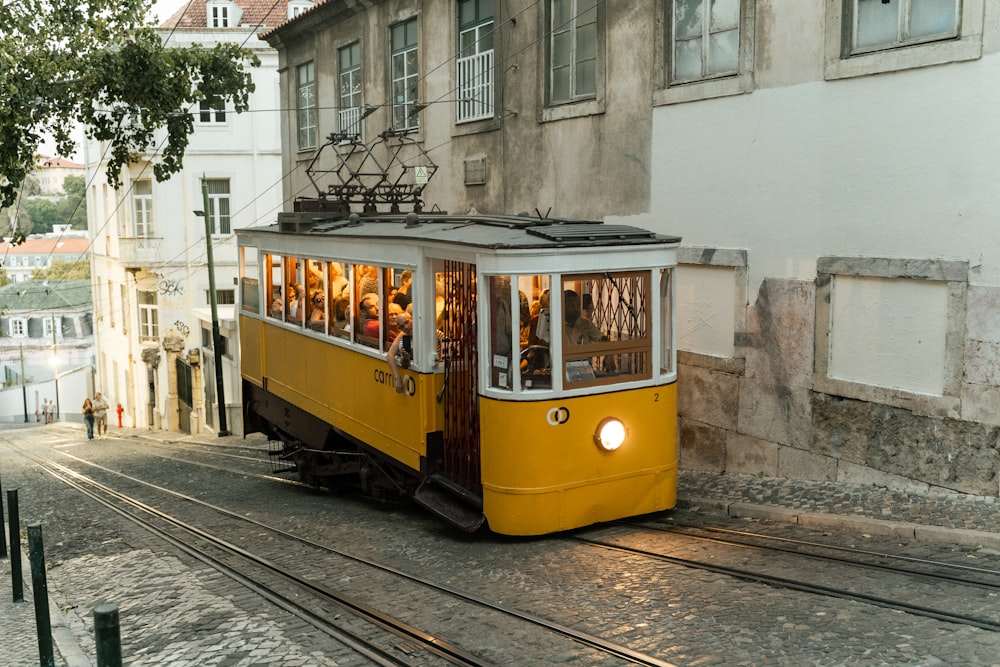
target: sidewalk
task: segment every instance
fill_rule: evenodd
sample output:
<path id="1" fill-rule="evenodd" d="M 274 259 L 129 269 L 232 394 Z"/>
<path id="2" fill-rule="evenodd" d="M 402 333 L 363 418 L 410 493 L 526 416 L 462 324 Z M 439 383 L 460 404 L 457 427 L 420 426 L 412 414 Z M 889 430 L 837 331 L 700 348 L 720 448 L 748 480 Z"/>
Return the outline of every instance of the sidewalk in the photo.
<path id="1" fill-rule="evenodd" d="M 682 471 L 679 475 L 678 508 L 734 517 L 764 519 L 830 529 L 965 546 L 977 546 L 1000 551 L 1000 498 L 975 496 L 931 489 L 895 490 L 877 486 L 755 477 L 750 475 L 725 475 Z"/>

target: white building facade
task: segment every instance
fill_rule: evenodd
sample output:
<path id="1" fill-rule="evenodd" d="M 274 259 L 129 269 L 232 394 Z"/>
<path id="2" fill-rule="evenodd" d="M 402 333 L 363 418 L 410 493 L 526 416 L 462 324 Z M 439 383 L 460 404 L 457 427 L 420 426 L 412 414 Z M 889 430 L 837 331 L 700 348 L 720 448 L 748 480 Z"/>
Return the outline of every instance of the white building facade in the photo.
<path id="1" fill-rule="evenodd" d="M 982 0 L 828 0 L 824 2 L 729 0 L 725 16 L 691 22 L 702 3 L 676 0 L 663 6 L 664 35 L 658 40 L 664 71 L 653 92 L 650 214 L 628 219 L 682 235 L 686 247 L 678 277 L 683 466 L 702 470 L 939 488 L 996 496 L 1000 490 L 1000 245 L 996 220 L 1000 134 L 994 111 L 1000 101 L 1000 5 Z M 726 22 L 739 49 L 688 47 Z"/>
<path id="2" fill-rule="evenodd" d="M 282 205 L 277 53 L 255 35 L 288 19 L 291 3 L 231 2 L 192 0 L 160 29 L 169 47 L 234 42 L 253 50 L 262 63 L 252 71 L 256 89 L 250 98 L 250 111 L 241 114 L 206 106 L 193 110 L 196 128 L 187 150 L 182 171 L 161 183 L 153 177 L 154 150 L 144 160 L 130 165 L 119 190 L 108 187 L 101 158 L 105 147 L 93 141 L 84 144 L 88 181 L 88 220 L 92 241 L 97 388 L 125 407 L 125 425 L 194 432 L 242 432 L 239 362 L 233 305 L 238 268 L 234 229 L 272 222 Z M 209 291 L 208 243 L 211 243 L 222 348 L 220 352 L 224 397 L 224 415 L 219 410 Z M 206 209 L 212 228 L 206 239 Z"/>

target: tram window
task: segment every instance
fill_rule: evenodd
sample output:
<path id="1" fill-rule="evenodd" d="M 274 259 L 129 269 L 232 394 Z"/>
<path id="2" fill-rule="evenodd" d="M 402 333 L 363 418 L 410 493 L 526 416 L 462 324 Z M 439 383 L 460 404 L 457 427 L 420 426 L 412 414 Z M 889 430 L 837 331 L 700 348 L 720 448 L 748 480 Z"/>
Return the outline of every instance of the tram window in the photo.
<path id="1" fill-rule="evenodd" d="M 241 308 L 244 312 L 260 314 L 260 288 L 258 258 L 258 253 L 256 248 L 246 246 L 241 248 L 241 264 L 240 297 Z"/>
<path id="2" fill-rule="evenodd" d="M 663 269 L 660 273 L 660 339 L 661 343 L 660 356 L 661 374 L 671 374 L 674 369 L 673 338 L 673 269 Z"/>
<path id="3" fill-rule="evenodd" d="M 353 277 L 355 281 L 355 287 L 354 292 L 357 305 L 357 311 L 355 315 L 356 327 L 354 331 L 354 341 L 363 345 L 379 349 L 380 345 L 380 309 L 378 268 L 370 265 L 354 265 Z"/>
<path id="4" fill-rule="evenodd" d="M 399 328 L 397 324 L 397 315 L 402 314 L 405 309 L 394 301 L 395 297 L 398 292 L 398 275 L 402 273 L 402 269 L 385 268 L 382 272 L 382 291 L 380 302 L 384 307 L 380 309 L 383 322 L 382 328 L 384 349 L 388 349 L 392 342 L 399 333 Z"/>
<path id="5" fill-rule="evenodd" d="M 490 386 L 499 389 L 511 389 L 513 369 L 512 356 L 514 335 L 513 330 L 513 319 L 511 305 L 511 280 L 509 276 L 489 276 L 490 356 Z"/>
<path id="6" fill-rule="evenodd" d="M 341 338 L 350 339 L 351 326 L 350 321 L 351 307 L 349 282 L 349 267 L 340 262 L 329 262 L 328 267 L 328 288 L 326 300 L 329 311 L 328 316 L 331 323 L 329 334 Z"/>
<path id="7" fill-rule="evenodd" d="M 551 276 L 547 275 L 518 276 L 518 297 L 521 304 L 519 308 L 520 368 L 522 389 L 551 389 L 551 360 L 549 347 L 551 339 L 550 304 Z"/>
<path id="8" fill-rule="evenodd" d="M 286 315 L 286 322 L 302 326 L 306 309 L 305 304 L 307 296 L 304 286 L 305 282 L 304 262 L 297 258 L 289 257 L 285 259 L 286 301 L 285 307 Z"/>
<path id="9" fill-rule="evenodd" d="M 326 294 L 326 277 L 323 263 L 313 260 L 307 260 L 305 264 L 306 274 L 306 325 L 309 329 L 323 333 L 326 333 L 326 307 L 327 303 Z"/>
<path id="10" fill-rule="evenodd" d="M 562 281 L 563 317 L 562 328 L 564 381 L 567 388 L 614 383 L 651 378 L 650 359 L 652 347 L 650 336 L 650 275 L 646 272 L 612 272 L 601 274 L 564 276 Z"/>
<path id="11" fill-rule="evenodd" d="M 268 306 L 267 315 L 272 318 L 282 320 L 284 311 L 283 290 L 283 283 L 282 256 L 267 254 L 264 259 L 265 272 L 268 278 L 266 284 L 268 292 Z"/>

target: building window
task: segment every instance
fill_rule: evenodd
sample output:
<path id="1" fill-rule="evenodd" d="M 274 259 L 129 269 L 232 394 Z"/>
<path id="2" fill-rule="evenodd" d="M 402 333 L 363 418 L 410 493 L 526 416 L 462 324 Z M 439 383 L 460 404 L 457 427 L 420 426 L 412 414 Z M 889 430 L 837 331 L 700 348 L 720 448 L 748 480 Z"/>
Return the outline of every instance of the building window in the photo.
<path id="1" fill-rule="evenodd" d="M 288 5 L 288 20 L 294 18 L 312 8 L 313 4 L 312 0 L 289 0 Z"/>
<path id="2" fill-rule="evenodd" d="M 827 0 L 825 79 L 838 79 L 978 59 L 983 56 L 984 12 L 985 0 Z"/>
<path id="3" fill-rule="evenodd" d="M 596 98 L 598 73 L 598 28 L 599 8 L 604 6 L 596 0 L 551 0 L 550 8 L 549 57 L 549 102 L 556 104 Z"/>
<path id="4" fill-rule="evenodd" d="M 225 106 L 223 100 L 213 100 L 215 101 L 202 100 L 199 104 L 200 110 L 198 116 L 199 123 L 206 124 L 224 124 L 226 120 Z"/>
<path id="5" fill-rule="evenodd" d="M 42 320 L 42 336 L 46 339 L 50 339 L 54 337 L 54 332 L 58 331 L 58 324 L 61 323 L 61 317 L 57 318 L 49 317 L 44 317 Z"/>
<path id="6" fill-rule="evenodd" d="M 228 4 L 213 4 L 209 6 L 209 27 L 217 28 L 224 27 L 230 27 L 230 8 Z"/>
<path id="7" fill-rule="evenodd" d="M 204 179 L 207 186 L 210 225 L 214 235 L 228 235 L 232 233 L 231 227 L 230 204 L 230 179 Z"/>
<path id="8" fill-rule="evenodd" d="M 133 214 L 136 238 L 149 238 L 153 236 L 153 210 L 152 181 L 149 179 L 135 180 L 132 184 Z"/>
<path id="9" fill-rule="evenodd" d="M 339 131 L 343 133 L 360 137 L 361 131 L 362 79 L 360 42 L 338 49 L 339 93 Z"/>
<path id="10" fill-rule="evenodd" d="M 494 53 L 493 41 L 494 35 L 493 6 L 492 0 L 460 0 L 458 16 L 459 26 L 459 56 L 457 62 L 457 123 L 493 117 L 494 88 L 493 83 Z"/>
<path id="11" fill-rule="evenodd" d="M 140 340 L 158 340 L 158 314 L 157 293 L 154 291 L 149 291 L 137 290 L 137 296 L 139 315 L 139 336 Z"/>
<path id="12" fill-rule="evenodd" d="M 235 305 L 235 290 L 231 289 L 216 289 L 216 305 Z M 210 291 L 206 290 L 205 293 L 205 303 L 210 305 Z"/>
<path id="13" fill-rule="evenodd" d="M 851 32 L 851 53 L 894 48 L 915 43 L 952 38 L 958 35 L 961 0 L 861 0 L 852 0 L 850 8 L 852 13 Z"/>
<path id="14" fill-rule="evenodd" d="M 670 83 L 701 80 L 716 77 L 736 74 L 739 66 L 740 24 L 740 0 L 714 0 L 710 4 L 701 0 L 672 0 L 671 32 Z"/>
<path id="15" fill-rule="evenodd" d="M 407 130 L 416 129 L 419 125 L 413 108 L 417 101 L 418 73 L 417 25 L 416 18 L 391 26 L 391 78 L 392 128 L 396 130 Z"/>
<path id="16" fill-rule="evenodd" d="M 22 338 L 27 337 L 27 320 L 24 318 L 11 318 L 9 322 L 10 334 L 11 338 Z"/>
<path id="17" fill-rule="evenodd" d="M 314 63 L 310 62 L 297 67 L 297 97 L 296 101 L 298 132 L 298 146 L 299 150 L 315 149 L 317 136 L 315 101 L 316 96 Z"/>

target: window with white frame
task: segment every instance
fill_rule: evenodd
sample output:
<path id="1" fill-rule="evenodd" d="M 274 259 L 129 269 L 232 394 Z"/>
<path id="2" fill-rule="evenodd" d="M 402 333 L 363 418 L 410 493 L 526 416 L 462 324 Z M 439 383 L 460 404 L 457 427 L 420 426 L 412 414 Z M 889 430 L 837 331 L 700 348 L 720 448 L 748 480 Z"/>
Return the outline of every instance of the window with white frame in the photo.
<path id="1" fill-rule="evenodd" d="M 9 335 L 13 338 L 22 338 L 27 337 L 27 333 L 28 329 L 27 324 L 27 319 L 18 317 L 9 319 Z"/>
<path id="2" fill-rule="evenodd" d="M 228 2 L 210 2 L 207 6 L 208 27 L 213 28 L 222 28 L 234 26 L 235 22 L 233 19 L 233 6 Z"/>
<path id="3" fill-rule="evenodd" d="M 296 100 L 298 135 L 298 150 L 312 149 L 316 147 L 317 134 L 315 105 L 316 99 L 316 88 L 314 63 L 310 62 L 296 67 Z"/>
<path id="4" fill-rule="evenodd" d="M 458 123 L 493 117 L 494 103 L 494 33 L 493 0 L 460 0 L 458 9 L 459 47 L 456 78 L 457 86 L 457 110 L 456 119 Z"/>
<path id="5" fill-rule="evenodd" d="M 414 109 L 417 102 L 418 80 L 418 58 L 417 19 L 412 19 L 392 26 L 390 30 L 391 65 L 391 82 L 392 128 L 396 130 L 407 130 L 419 128 L 419 124 Z"/>
<path id="6" fill-rule="evenodd" d="M 915 43 L 953 38 L 958 35 L 961 0 L 862 0 L 851 0 L 849 7 L 851 11 L 851 52 L 856 53 L 897 47 Z"/>
<path id="7" fill-rule="evenodd" d="M 137 295 L 139 322 L 139 336 L 140 340 L 154 340 L 158 339 L 158 310 L 157 293 L 153 291 L 138 290 Z"/>
<path id="8" fill-rule="evenodd" d="M 152 181 L 148 179 L 141 179 L 132 182 L 133 218 L 136 238 L 148 238 L 153 236 L 153 210 Z"/>
<path id="9" fill-rule="evenodd" d="M 218 98 L 214 100 L 202 100 L 199 104 L 198 122 L 202 124 L 224 124 L 226 121 L 226 114 L 224 102 Z"/>
<path id="10" fill-rule="evenodd" d="M 740 0 L 672 0 L 670 22 L 671 30 L 669 66 L 669 83 L 693 81 L 732 75 L 738 71 L 740 35 Z"/>
<path id="11" fill-rule="evenodd" d="M 347 134 L 361 136 L 362 76 L 360 41 L 338 49 L 339 108 L 338 115 L 340 132 Z"/>
<path id="12" fill-rule="evenodd" d="M 288 5 L 288 18 L 289 20 L 296 17 L 306 11 L 312 8 L 313 4 L 312 0 L 289 0 Z"/>
<path id="13" fill-rule="evenodd" d="M 548 53 L 549 75 L 549 104 L 561 104 L 596 98 L 597 93 L 599 70 L 599 30 L 604 3 L 597 0 L 550 0 L 549 11 L 549 49 Z"/>
<path id="14" fill-rule="evenodd" d="M 51 316 L 42 318 L 42 337 L 46 339 L 50 339 L 54 336 L 54 332 L 60 331 L 59 330 L 61 322 L 61 317 L 53 317 Z"/>
<path id="15" fill-rule="evenodd" d="M 232 233 L 231 225 L 230 204 L 230 179 L 205 179 L 204 183 L 207 187 L 208 197 L 208 214 L 212 233 L 216 235 L 228 235 Z"/>
<path id="16" fill-rule="evenodd" d="M 984 11 L 985 0 L 826 0 L 826 40 L 825 79 L 836 79 L 979 59 L 983 56 Z"/>

